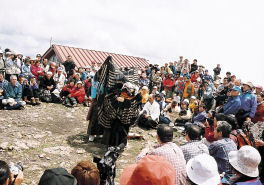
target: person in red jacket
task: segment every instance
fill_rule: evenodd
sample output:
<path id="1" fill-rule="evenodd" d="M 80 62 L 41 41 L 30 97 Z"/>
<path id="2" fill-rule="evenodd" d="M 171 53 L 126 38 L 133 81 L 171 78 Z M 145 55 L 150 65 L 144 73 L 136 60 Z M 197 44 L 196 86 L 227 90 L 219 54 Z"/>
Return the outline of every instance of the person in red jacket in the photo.
<path id="1" fill-rule="evenodd" d="M 191 76 L 191 82 L 194 83 L 192 82 L 197 82 L 197 79 L 200 78 L 199 72 L 197 71 L 195 71 Z"/>
<path id="2" fill-rule="evenodd" d="M 173 96 L 173 92 L 176 80 L 175 82 L 175 79 L 173 77 L 173 73 L 171 72 L 170 71 L 167 77 L 163 82 L 164 89 L 166 93 L 166 98 L 172 98 Z"/>
<path id="3" fill-rule="evenodd" d="M 46 74 L 45 73 L 43 69 L 40 65 L 40 61 L 37 60 L 34 65 L 31 66 L 31 72 L 35 77 L 36 80 L 39 80 L 39 77 L 42 77 Z"/>
<path id="4" fill-rule="evenodd" d="M 262 94 L 258 94 L 257 97 L 257 102 L 258 104 L 254 119 L 253 120 L 254 123 L 260 122 L 264 122 L 264 102 L 263 98 L 264 100 L 264 95 Z"/>
<path id="5" fill-rule="evenodd" d="M 85 99 L 85 90 L 83 86 L 81 81 L 78 81 L 76 86 L 75 90 L 74 90 L 67 96 L 66 101 L 66 106 L 71 107 L 76 107 L 78 103 L 83 103 L 83 102 Z"/>

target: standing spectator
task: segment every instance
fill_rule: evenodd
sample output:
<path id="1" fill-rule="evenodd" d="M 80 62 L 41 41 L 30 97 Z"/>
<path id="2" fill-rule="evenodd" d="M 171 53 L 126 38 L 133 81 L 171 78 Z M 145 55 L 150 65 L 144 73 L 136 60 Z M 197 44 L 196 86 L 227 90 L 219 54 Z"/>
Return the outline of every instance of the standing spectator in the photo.
<path id="1" fill-rule="evenodd" d="M 187 74 L 188 73 L 189 74 L 191 69 L 191 65 L 189 64 L 189 60 L 187 59 L 185 59 L 183 64 L 182 66 L 181 73 L 182 71 L 182 74 L 185 69 Z"/>
<path id="2" fill-rule="evenodd" d="M 221 71 L 221 69 L 220 64 L 217 64 L 217 67 L 213 69 L 214 73 L 214 80 L 216 80 L 216 76 L 220 75 Z"/>
<path id="3" fill-rule="evenodd" d="M 170 62 L 169 65 L 169 67 L 171 71 L 175 76 L 176 73 L 176 69 L 174 65 L 173 66 L 173 62 Z"/>
<path id="4" fill-rule="evenodd" d="M 211 109 L 213 105 L 214 100 L 213 93 L 213 88 L 207 83 L 209 82 L 205 82 L 203 88 L 204 91 L 203 92 L 202 99 L 203 97 L 202 103 L 203 101 L 206 106 L 207 111 L 211 110 Z"/>
<path id="5" fill-rule="evenodd" d="M 204 153 L 209 155 L 208 147 L 204 144 L 201 141 L 201 136 L 202 132 L 200 127 L 196 125 L 191 125 L 186 128 L 186 133 L 185 137 L 188 142 L 182 146 L 181 147 L 182 152 L 183 150 L 184 157 L 186 161 L 186 163 L 191 159 L 200 154 L 202 154 Z"/>
<path id="6" fill-rule="evenodd" d="M 208 70 L 206 69 L 203 76 L 202 80 L 204 81 L 208 81 L 212 82 L 213 81 L 212 76 L 208 74 Z"/>
<path id="7" fill-rule="evenodd" d="M 7 105 L 7 109 L 19 109 L 24 107 L 26 103 L 23 101 L 21 101 L 22 95 L 22 88 L 21 84 L 17 81 L 17 77 L 15 75 L 11 75 L 10 78 L 10 82 L 7 83 L 4 88 L 5 97 L 6 98 L 2 100 L 3 105 Z"/>
<path id="8" fill-rule="evenodd" d="M 198 71 L 197 59 L 194 59 L 193 62 L 193 64 L 191 64 L 191 69 L 190 73 L 195 72 L 197 69 Z"/>
<path id="9" fill-rule="evenodd" d="M 253 94 L 252 89 L 254 87 L 252 83 L 250 82 L 248 82 L 243 84 L 243 92 L 241 96 L 241 105 L 240 109 L 237 114 L 236 116 L 238 121 L 238 123 L 240 127 L 243 125 L 244 121 L 250 121 L 254 118 L 257 107 L 257 100 L 255 94 Z"/>
<path id="10" fill-rule="evenodd" d="M 157 85 L 157 91 L 160 92 L 161 92 L 162 80 L 161 76 L 160 75 L 160 71 L 157 71 L 155 77 L 154 75 L 153 82 L 156 87 Z"/>
<path id="11" fill-rule="evenodd" d="M 22 67 L 22 74 L 27 78 L 32 75 L 31 70 L 30 60 L 26 59 L 28 60 L 25 60 L 25 62 Z"/>
<path id="12" fill-rule="evenodd" d="M 154 85 L 155 87 L 154 80 L 156 77 L 156 72 L 154 68 L 153 70 L 152 68 L 151 73 L 149 76 L 150 83 L 149 86 L 150 92 L 152 92 Z"/>
<path id="13" fill-rule="evenodd" d="M 231 96 L 228 99 L 227 103 L 224 105 L 223 110 L 224 114 L 226 115 L 231 114 L 236 115 L 239 110 L 241 106 L 241 101 L 239 95 L 240 95 L 240 91 L 241 91 L 239 87 L 235 86 L 232 90 L 231 92 Z"/>
<path id="14" fill-rule="evenodd" d="M 264 102 L 263 98 L 264 100 L 264 95 L 258 94 L 257 97 L 257 105 L 258 103 L 257 108 L 253 121 L 255 123 L 260 122 L 264 122 Z"/>
<path id="15" fill-rule="evenodd" d="M 75 65 L 74 61 L 73 61 L 71 56 L 70 55 L 66 58 L 68 59 L 62 64 L 64 65 L 67 76 L 67 78 L 68 78 L 73 75 L 73 70 L 75 69 Z"/>
<path id="16" fill-rule="evenodd" d="M 83 67 L 79 67 L 78 71 L 80 74 L 80 80 L 83 81 L 87 79 L 87 73 L 85 72 Z"/>
<path id="17" fill-rule="evenodd" d="M 150 83 L 149 79 L 147 77 L 146 73 L 142 73 L 141 77 L 139 81 L 140 88 L 141 87 L 145 86 L 149 87 L 149 83 Z"/>
<path id="18" fill-rule="evenodd" d="M 15 53 L 13 52 L 7 52 L 6 55 L 7 56 L 5 61 L 6 69 L 6 78 L 9 82 L 10 78 L 10 76 L 13 75 L 19 76 L 17 75 L 21 73 L 21 71 L 19 67 L 18 67 L 16 62 Z"/>
<path id="19" fill-rule="evenodd" d="M 174 73 L 170 72 L 167 77 L 163 82 L 164 89 L 166 93 L 166 98 L 172 98 L 173 92 L 175 85 L 175 79 L 173 78 L 173 74 Z"/>
<path id="20" fill-rule="evenodd" d="M 218 169 L 219 173 L 223 173 L 224 172 L 228 175 L 232 175 L 232 172 L 231 167 L 229 163 L 229 158 L 228 156 L 229 152 L 238 150 L 237 149 L 237 147 L 233 140 L 232 141 L 229 137 L 232 128 L 230 124 L 229 124 L 225 121 L 219 121 L 218 120 L 216 129 L 214 131 L 214 137 L 218 140 L 214 142 L 209 146 L 209 152 L 212 157 L 214 157 L 217 162 L 218 166 Z"/>
<path id="21" fill-rule="evenodd" d="M 230 81 L 231 83 L 231 72 L 227 71 L 229 72 L 226 72 L 226 77 L 229 83 Z"/>
<path id="22" fill-rule="evenodd" d="M 143 149 L 142 151 L 137 158 L 137 162 L 138 161 L 146 155 L 150 155 L 161 156 L 163 157 L 173 165 L 176 174 L 175 185 L 185 185 L 186 181 L 186 162 L 184 158 L 184 156 L 181 150 L 176 144 L 172 142 L 173 138 L 173 128 L 167 125 L 163 124 L 160 124 L 157 130 L 157 139 L 159 143 L 159 145 L 155 147 L 156 148 L 152 151 L 148 151 L 150 150 L 147 148 Z"/>
<path id="23" fill-rule="evenodd" d="M 3 56 L 3 52 L 1 48 L 0 49 L 0 73 L 4 74 L 6 69 L 5 61 L 4 60 Z"/>
<path id="24" fill-rule="evenodd" d="M 200 78 L 199 72 L 197 70 L 195 71 L 194 72 L 191 76 L 191 82 L 197 82 L 198 78 Z"/>
<path id="25" fill-rule="evenodd" d="M 184 99 L 189 98 L 194 95 L 194 86 L 191 81 L 190 77 L 188 76 L 186 79 L 185 85 L 183 93 L 183 97 Z"/>

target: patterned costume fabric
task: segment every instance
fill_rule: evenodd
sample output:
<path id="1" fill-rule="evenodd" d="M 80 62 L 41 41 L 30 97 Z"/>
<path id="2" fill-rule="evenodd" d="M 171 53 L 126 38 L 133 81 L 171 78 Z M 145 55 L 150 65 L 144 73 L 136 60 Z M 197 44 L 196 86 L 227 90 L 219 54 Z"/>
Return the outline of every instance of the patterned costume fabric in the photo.
<path id="1" fill-rule="evenodd" d="M 122 124 L 126 124 L 130 125 L 134 123 L 138 115 L 138 107 L 141 102 L 141 98 L 140 94 L 135 95 L 132 99 L 122 102 L 118 102 L 117 99 L 120 95 L 123 84 L 129 81 L 130 78 L 131 83 L 138 83 L 138 78 L 135 74 L 133 70 L 130 70 L 127 77 L 119 70 L 112 60 L 112 57 L 109 56 L 104 63 L 100 69 L 96 74 L 96 78 L 98 79 L 97 95 L 98 109 L 98 121 L 103 127 L 107 128 L 111 128 L 111 122 L 116 119 L 120 120 Z M 103 92 L 100 90 L 103 85 L 104 89 Z"/>

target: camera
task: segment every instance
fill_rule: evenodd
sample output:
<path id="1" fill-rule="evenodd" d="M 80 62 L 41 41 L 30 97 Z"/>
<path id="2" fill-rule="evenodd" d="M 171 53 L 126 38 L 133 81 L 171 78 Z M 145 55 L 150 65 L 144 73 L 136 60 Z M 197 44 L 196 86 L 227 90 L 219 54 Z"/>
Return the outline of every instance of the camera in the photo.
<path id="1" fill-rule="evenodd" d="M 95 162 L 100 173 L 101 185 L 114 185 L 114 180 L 116 173 L 116 167 L 115 163 L 117 159 L 119 156 L 119 152 L 124 149 L 125 145 L 126 144 L 122 143 L 118 146 L 114 147 L 109 147 L 103 158 L 94 157 L 93 162 Z"/>
<path id="2" fill-rule="evenodd" d="M 15 165 L 12 161 L 9 166 L 10 166 L 10 171 L 12 174 L 13 172 L 14 178 L 16 178 L 19 172 L 19 171 L 23 171 L 24 169 L 21 163 L 22 162 L 20 162 L 16 164 Z"/>

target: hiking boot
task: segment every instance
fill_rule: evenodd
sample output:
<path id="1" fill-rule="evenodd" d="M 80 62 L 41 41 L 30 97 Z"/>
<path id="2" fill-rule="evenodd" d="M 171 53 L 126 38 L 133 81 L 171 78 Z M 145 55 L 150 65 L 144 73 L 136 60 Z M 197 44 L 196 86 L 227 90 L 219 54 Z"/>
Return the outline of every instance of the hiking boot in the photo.
<path id="1" fill-rule="evenodd" d="M 35 98 L 31 98 L 31 103 L 32 105 L 36 105 L 36 103 Z"/>
<path id="2" fill-rule="evenodd" d="M 68 107 L 72 107 L 72 105 L 69 99 L 67 97 L 65 100 L 65 106 Z"/>
<path id="3" fill-rule="evenodd" d="M 70 100 L 71 100 L 72 104 L 73 107 L 77 107 L 78 105 L 77 100 L 76 99 L 72 97 Z"/>
<path id="4" fill-rule="evenodd" d="M 39 99 L 40 98 L 35 98 L 36 105 L 40 105 L 41 103 Z"/>

